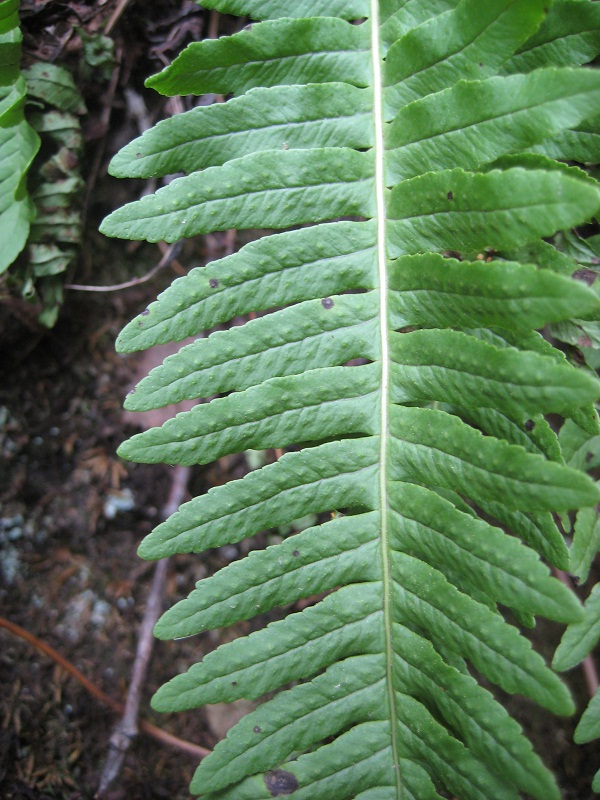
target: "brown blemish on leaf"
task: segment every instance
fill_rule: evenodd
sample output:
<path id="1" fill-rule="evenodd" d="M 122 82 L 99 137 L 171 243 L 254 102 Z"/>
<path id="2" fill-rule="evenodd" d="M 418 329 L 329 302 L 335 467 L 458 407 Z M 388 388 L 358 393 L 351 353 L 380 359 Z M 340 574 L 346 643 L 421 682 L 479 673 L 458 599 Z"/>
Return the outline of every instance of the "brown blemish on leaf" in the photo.
<path id="1" fill-rule="evenodd" d="M 150 310 L 149 309 L 145 309 L 142 313 L 141 311 L 141 316 L 148 316 L 150 314 Z"/>
<path id="2" fill-rule="evenodd" d="M 588 269 L 583 268 L 577 270 L 572 273 L 572 278 L 585 282 L 587 285 L 591 286 L 595 281 L 597 276 L 596 273 Z"/>
<path id="3" fill-rule="evenodd" d="M 219 285 L 219 280 L 214 278 L 211 278 L 209 281 L 209 286 L 212 288 L 217 288 Z"/>
<path id="4" fill-rule="evenodd" d="M 447 195 L 447 199 L 451 201 L 453 200 L 453 193 L 452 191 L 448 191 Z"/>
<path id="5" fill-rule="evenodd" d="M 529 419 L 525 422 L 525 430 L 529 431 L 533 430 L 535 426 L 535 422 L 533 420 Z"/>
<path id="6" fill-rule="evenodd" d="M 334 305 L 334 304 L 333 300 L 329 297 L 322 299 L 321 303 L 324 308 L 327 309 L 331 309 Z"/>
<path id="7" fill-rule="evenodd" d="M 253 731 L 255 733 L 261 733 L 261 727 L 257 725 L 258 726 L 254 726 Z"/>
<path id="8" fill-rule="evenodd" d="M 271 796 L 274 797 L 290 795 L 298 789 L 299 785 L 296 776 L 289 772 L 282 770 L 273 770 L 266 773 L 264 778 L 266 786 Z"/>

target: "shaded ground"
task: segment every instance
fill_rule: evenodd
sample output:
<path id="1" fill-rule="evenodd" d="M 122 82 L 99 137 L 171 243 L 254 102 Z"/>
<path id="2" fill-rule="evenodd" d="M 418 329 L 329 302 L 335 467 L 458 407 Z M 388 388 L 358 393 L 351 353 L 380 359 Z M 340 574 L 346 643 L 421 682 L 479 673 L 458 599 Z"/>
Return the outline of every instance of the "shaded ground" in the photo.
<path id="1" fill-rule="evenodd" d="M 57 326 L 49 333 L 38 328 L 22 308 L 0 311 L 0 613 L 53 646 L 110 697 L 124 699 L 152 569 L 136 557 L 136 546 L 156 523 L 170 486 L 170 468 L 125 464 L 114 454 L 119 443 L 135 430 L 122 416 L 121 404 L 136 368 L 136 357 L 120 358 L 114 352 L 114 341 L 123 324 L 148 303 L 180 268 L 177 263 L 146 285 L 111 294 L 68 293 Z M 115 717 L 44 655 L 0 629 L 0 796 L 8 798 L 91 798 L 96 790 Z M 165 113 L 164 101 L 143 93 L 142 81 L 193 36 L 205 35 L 212 20 L 193 3 L 177 2 L 154 4 L 131 3 L 113 30 L 121 58 L 112 114 L 107 119 L 105 97 L 90 83 L 85 87 L 87 104 L 85 168 L 94 187 L 89 196 L 86 236 L 73 281 L 109 285 L 146 273 L 161 257 L 158 247 L 107 242 L 96 232 L 99 221 L 111 208 L 138 197 L 144 186 L 140 181 L 116 182 L 106 176 L 107 157 L 137 132 L 124 102 L 123 86 L 135 86 L 146 99 L 152 117 Z M 241 624 L 232 630 L 174 643 L 157 643 L 144 695 L 143 716 L 183 738 L 211 748 L 228 723 L 221 707 L 165 717 L 151 713 L 148 700 L 157 687 L 227 638 L 250 629 Z M 573 721 L 561 721 L 526 703 L 512 698 L 507 705 L 522 721 L 545 760 L 558 775 L 567 800 L 589 800 L 591 776 L 597 767 L 597 748 L 572 745 Z M 140 736 L 126 758 L 124 771 L 107 798 L 184 798 L 195 764 L 194 758 Z M 62 63 L 77 62 L 77 39 L 67 36 L 74 14 L 91 32 L 105 24 L 118 4 L 88 3 L 57 4 L 24 2 L 28 47 Z M 169 605 L 187 593 L 195 581 L 240 555 L 236 548 L 225 548 L 198 558 L 176 558 L 172 564 L 167 591 Z M 242 458 L 230 458 L 194 472 L 191 488 L 193 494 L 242 474 L 248 468 Z M 187 245 L 178 259 L 185 269 L 219 255 L 225 240 L 215 237 Z M 532 634 L 538 648 L 549 658 L 561 632 L 546 624 Z M 581 710 L 587 700 L 579 671 L 568 676 Z M 151 20 L 147 7 L 160 6 L 160 15 Z M 231 23 L 220 19 L 221 31 Z"/>

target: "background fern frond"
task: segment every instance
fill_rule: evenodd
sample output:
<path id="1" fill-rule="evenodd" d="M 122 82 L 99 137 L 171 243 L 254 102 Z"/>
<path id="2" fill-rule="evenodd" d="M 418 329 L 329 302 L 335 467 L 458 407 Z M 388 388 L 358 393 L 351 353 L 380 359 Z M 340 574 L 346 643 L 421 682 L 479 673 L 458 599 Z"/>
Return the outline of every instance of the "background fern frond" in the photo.
<path id="1" fill-rule="evenodd" d="M 600 584 L 596 584 L 593 588 L 585 605 L 585 618 L 579 622 L 569 625 L 555 654 L 553 665 L 557 670 L 567 670 L 577 665 L 592 651 L 600 639 Z M 577 744 L 584 744 L 600 737 L 600 689 L 596 692 L 582 716 L 575 731 L 574 739 Z M 592 789 L 597 793 L 600 789 L 600 770 L 595 775 L 592 784 Z M 589 509 L 596 516 L 595 509 Z"/>
<path id="2" fill-rule="evenodd" d="M 188 502 L 144 540 L 139 551 L 147 559 L 220 547 L 309 514 L 324 514 L 315 524 L 210 576 L 159 621 L 156 635 L 170 639 L 233 624 L 316 595 L 322 599 L 216 650 L 157 692 L 155 707 L 169 711 L 283 690 L 239 723 L 200 766 L 191 790 L 215 800 L 270 797 L 427 800 L 447 791 L 464 799 L 559 798 L 559 790 L 515 722 L 476 680 L 478 675 L 507 692 L 524 694 L 557 714 L 573 713 L 573 703 L 565 687 L 502 611 L 506 608 L 526 627 L 539 615 L 578 625 L 584 615 L 576 599 L 538 559 L 567 567 L 569 554 L 551 513 L 595 505 L 597 486 L 564 459 L 557 436 L 542 414 L 559 412 L 588 436 L 600 435 L 593 404 L 599 393 L 596 378 L 575 368 L 535 330 L 550 322 L 597 316 L 600 300 L 588 286 L 571 279 L 573 259 L 541 238 L 585 222 L 600 210 L 600 189 L 587 173 L 552 160 L 580 141 L 600 92 L 597 71 L 578 68 L 594 56 L 597 23 L 591 0 L 548 3 L 543 0 L 376 0 L 345 3 L 214 0 L 206 7 L 263 20 L 232 36 L 193 44 L 148 84 L 167 94 L 208 92 L 235 95 L 225 103 L 194 109 L 156 126 L 115 156 L 112 174 L 137 177 L 186 173 L 152 195 L 112 213 L 102 225 L 108 236 L 167 241 L 234 227 L 279 230 L 179 279 L 121 333 L 118 349 L 131 351 L 213 330 L 165 361 L 127 396 L 127 408 L 145 410 L 196 397 L 207 401 L 122 445 L 121 454 L 133 460 L 197 465 L 243 450 L 294 447 L 277 461 Z M 263 315 L 225 330 L 214 329 L 252 311 Z M 578 28 L 564 11 L 585 6 Z"/>

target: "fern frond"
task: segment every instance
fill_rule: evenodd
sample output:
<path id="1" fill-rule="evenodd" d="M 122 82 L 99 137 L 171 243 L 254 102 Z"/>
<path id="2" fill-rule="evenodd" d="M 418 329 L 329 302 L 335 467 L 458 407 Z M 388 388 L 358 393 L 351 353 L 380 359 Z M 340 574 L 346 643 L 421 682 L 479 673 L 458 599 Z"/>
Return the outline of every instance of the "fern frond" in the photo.
<path id="1" fill-rule="evenodd" d="M 149 559 L 216 548 L 312 513 L 325 520 L 217 572 L 159 620 L 156 635 L 172 639 L 235 623 L 322 592 L 321 601 L 215 651 L 157 692 L 156 708 L 173 710 L 261 695 L 293 683 L 238 724 L 199 767 L 191 789 L 209 799 L 265 798 L 282 795 L 323 800 L 428 800 L 448 791 L 464 799 L 559 798 L 560 792 L 516 724 L 477 680 L 478 674 L 508 692 L 523 694 L 561 715 L 574 710 L 568 691 L 501 611 L 506 607 L 526 626 L 538 615 L 573 624 L 583 617 L 578 603 L 538 558 L 566 568 L 569 555 L 551 512 L 595 505 L 599 491 L 587 476 L 565 464 L 556 435 L 542 414 L 559 412 L 590 437 L 600 434 L 593 403 L 599 393 L 596 379 L 576 369 L 535 330 L 547 322 L 598 315 L 599 299 L 587 286 L 570 278 L 573 260 L 541 239 L 592 218 L 600 208 L 600 189 L 583 171 L 553 161 L 586 126 L 600 94 L 599 73 L 576 66 L 592 59 L 597 42 L 596 10 L 590 0 L 511 0 L 358 0 L 354 2 L 210 0 L 205 7 L 264 20 L 231 37 L 195 43 L 148 84 L 166 94 L 210 92 L 235 95 L 225 103 L 193 110 L 157 125 L 114 157 L 113 175 L 142 177 L 186 173 L 152 195 L 112 213 L 102 225 L 107 235 L 166 242 L 232 227 L 280 230 L 178 280 L 120 334 L 118 348 L 127 352 L 198 334 L 255 311 L 265 315 L 196 340 L 152 372 L 126 399 L 128 409 L 145 410 L 188 399 L 215 398 L 124 444 L 120 454 L 138 461 L 198 464 L 248 449 L 295 447 L 277 461 L 188 502 L 144 541 L 139 552 Z M 577 27 L 564 8 L 584 8 Z"/>

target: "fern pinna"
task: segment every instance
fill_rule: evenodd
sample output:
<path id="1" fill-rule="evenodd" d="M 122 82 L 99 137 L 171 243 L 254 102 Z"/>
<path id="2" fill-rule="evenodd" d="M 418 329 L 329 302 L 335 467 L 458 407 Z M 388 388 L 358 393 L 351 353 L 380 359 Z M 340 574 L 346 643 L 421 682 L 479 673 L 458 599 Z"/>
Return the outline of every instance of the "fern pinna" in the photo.
<path id="1" fill-rule="evenodd" d="M 314 512 L 323 522 L 234 563 L 204 581 L 157 624 L 157 636 L 173 639 L 228 625 L 321 592 L 321 601 L 215 651 L 157 692 L 155 707 L 170 711 L 283 690 L 243 719 L 199 766 L 191 790 L 207 798 L 238 800 L 290 795 L 299 800 L 429 800 L 448 792 L 462 799 L 559 798 L 558 788 L 515 722 L 477 680 L 480 675 L 506 692 L 523 694 L 560 715 L 573 712 L 569 692 L 501 611 L 508 608 L 521 624 L 533 626 L 537 613 L 566 624 L 581 619 L 581 607 L 539 559 L 567 568 L 568 554 L 551 512 L 596 504 L 599 495 L 590 478 L 564 464 L 557 437 L 543 415 L 555 411 L 595 435 L 598 384 L 534 331 L 547 322 L 596 315 L 599 301 L 588 287 L 570 277 L 575 264 L 542 238 L 589 220 L 600 208 L 600 188 L 583 170 L 561 163 L 597 150 L 593 113 L 600 98 L 600 74 L 583 66 L 600 51 L 600 4 L 585 0 L 204 0 L 203 6 L 256 21 L 233 36 L 193 43 L 148 85 L 166 94 L 232 94 L 228 102 L 194 109 L 161 123 L 120 152 L 111 164 L 114 175 L 144 177 L 187 172 L 150 196 L 113 212 L 102 225 L 107 235 L 167 242 L 227 228 L 291 229 L 248 243 L 241 251 L 182 277 L 123 331 L 117 346 L 127 352 L 211 330 L 242 314 L 262 313 L 244 324 L 197 339 L 150 374 L 127 399 L 128 409 L 143 410 L 193 398 L 217 397 L 122 445 L 122 455 L 136 461 L 199 464 L 250 448 L 294 448 L 279 460 L 187 503 L 143 542 L 140 554 L 151 559 L 223 546 Z"/>

